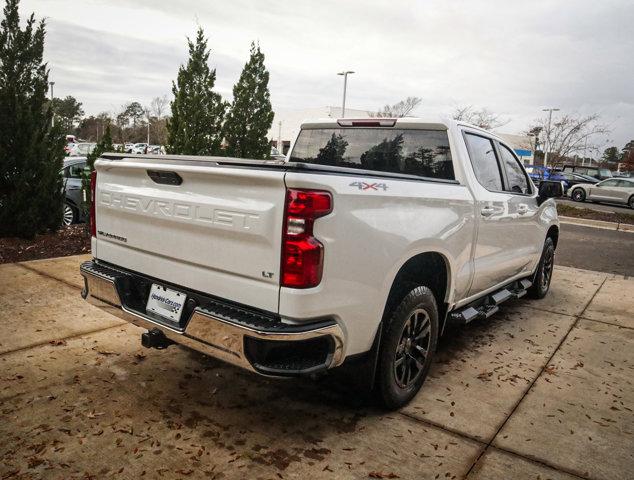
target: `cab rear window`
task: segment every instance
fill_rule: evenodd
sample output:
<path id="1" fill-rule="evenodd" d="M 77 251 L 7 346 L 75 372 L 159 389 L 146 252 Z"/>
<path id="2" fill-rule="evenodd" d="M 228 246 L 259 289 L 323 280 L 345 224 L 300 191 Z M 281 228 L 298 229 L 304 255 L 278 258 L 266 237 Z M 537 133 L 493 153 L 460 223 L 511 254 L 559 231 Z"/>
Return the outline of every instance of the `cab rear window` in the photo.
<path id="1" fill-rule="evenodd" d="M 415 130 L 392 128 L 326 128 L 301 130 L 290 156 L 290 161 L 332 166 L 396 173 L 451 180 L 455 179 L 450 148 L 446 131 L 428 130 Z"/>

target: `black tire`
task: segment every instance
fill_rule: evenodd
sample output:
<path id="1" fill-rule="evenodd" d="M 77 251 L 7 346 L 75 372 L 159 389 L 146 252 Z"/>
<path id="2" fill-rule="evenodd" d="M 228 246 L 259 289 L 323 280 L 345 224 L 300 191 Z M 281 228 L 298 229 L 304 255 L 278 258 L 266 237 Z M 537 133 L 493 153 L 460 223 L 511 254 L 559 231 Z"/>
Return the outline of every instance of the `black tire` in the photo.
<path id="1" fill-rule="evenodd" d="M 77 222 L 78 218 L 77 210 L 69 204 L 65 202 L 63 206 L 62 226 L 68 226 Z"/>
<path id="2" fill-rule="evenodd" d="M 399 408 L 407 404 L 418 392 L 423 384 L 428 373 L 437 344 L 439 331 L 438 310 L 434 295 L 428 287 L 419 286 L 412 289 L 392 312 L 381 342 L 377 364 L 376 383 L 376 393 L 383 406 L 390 410 Z"/>
<path id="3" fill-rule="evenodd" d="M 545 241 L 543 251 L 533 280 L 533 284 L 529 288 L 527 292 L 527 297 L 535 299 L 540 299 L 545 297 L 549 290 L 551 280 L 554 268 L 555 249 L 553 240 L 551 237 L 547 237 Z"/>
<path id="4" fill-rule="evenodd" d="M 584 202 L 586 198 L 586 196 L 585 191 L 581 188 L 576 188 L 572 190 L 571 197 L 574 202 L 575 201 L 580 202 Z"/>
<path id="5" fill-rule="evenodd" d="M 631 209 L 634 209 L 634 195 L 629 198 L 628 204 Z"/>

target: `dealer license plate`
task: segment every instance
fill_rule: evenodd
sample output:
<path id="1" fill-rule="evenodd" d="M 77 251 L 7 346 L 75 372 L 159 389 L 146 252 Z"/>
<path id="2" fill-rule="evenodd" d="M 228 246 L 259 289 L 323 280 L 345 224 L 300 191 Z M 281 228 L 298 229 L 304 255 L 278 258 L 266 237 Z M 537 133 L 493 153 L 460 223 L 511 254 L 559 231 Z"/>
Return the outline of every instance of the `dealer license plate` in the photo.
<path id="1" fill-rule="evenodd" d="M 167 288 L 157 284 L 153 284 L 151 288 L 149 297 L 147 303 L 146 310 L 176 322 L 179 322 L 187 296 L 183 293 Z"/>

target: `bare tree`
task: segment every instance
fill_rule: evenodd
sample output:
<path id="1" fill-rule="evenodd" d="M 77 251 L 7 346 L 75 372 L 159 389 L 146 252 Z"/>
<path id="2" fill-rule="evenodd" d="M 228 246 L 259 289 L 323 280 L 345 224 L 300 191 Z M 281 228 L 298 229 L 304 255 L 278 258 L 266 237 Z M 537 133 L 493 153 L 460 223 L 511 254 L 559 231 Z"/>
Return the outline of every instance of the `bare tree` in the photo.
<path id="1" fill-rule="evenodd" d="M 463 121 L 474 125 L 486 130 L 491 130 L 507 124 L 511 120 L 504 120 L 499 115 L 495 114 L 486 108 L 475 109 L 472 105 L 467 106 L 459 106 L 455 108 L 452 118 L 459 121 Z"/>
<path id="2" fill-rule="evenodd" d="M 164 113 L 167 109 L 169 103 L 167 95 L 164 95 L 161 97 L 158 96 L 152 99 L 151 103 L 149 108 L 154 116 L 159 120 L 161 119 Z"/>
<path id="3" fill-rule="evenodd" d="M 380 110 L 376 112 L 368 112 L 371 117 L 386 118 L 400 118 L 408 116 L 413 110 L 421 104 L 422 99 L 418 97 L 407 97 L 407 98 L 393 105 L 386 105 Z"/>
<path id="4" fill-rule="evenodd" d="M 540 145 L 549 150 L 549 158 L 554 162 L 560 161 L 567 157 L 582 153 L 586 157 L 588 153 L 598 153 L 602 145 L 594 142 L 595 137 L 609 134 L 610 130 L 607 125 L 599 123 L 599 114 L 580 116 L 572 114 L 563 114 L 557 118 L 553 118 L 549 126 L 547 117 L 535 119 L 529 130 L 537 132 Z"/>

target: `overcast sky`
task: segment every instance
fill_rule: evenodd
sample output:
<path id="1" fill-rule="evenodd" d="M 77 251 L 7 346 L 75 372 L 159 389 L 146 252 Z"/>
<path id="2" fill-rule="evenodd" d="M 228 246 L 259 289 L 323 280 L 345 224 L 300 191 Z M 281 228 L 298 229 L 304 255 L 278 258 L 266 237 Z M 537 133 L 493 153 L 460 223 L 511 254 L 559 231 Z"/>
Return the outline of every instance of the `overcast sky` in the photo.
<path id="1" fill-rule="evenodd" d="M 273 107 L 283 109 L 341 105 L 342 80 L 335 73 L 345 68 L 356 72 L 349 80 L 348 107 L 373 110 L 408 96 L 420 96 L 424 101 L 415 113 L 421 116 L 449 113 L 458 105 L 486 106 L 510 121 L 501 131 L 518 134 L 546 107 L 558 107 L 567 112 L 583 114 L 596 113 L 614 130 L 608 139 L 620 147 L 634 137 L 634 0 L 463 0 L 396 0 L 285 0 L 178 1 L 146 0 L 21 0 L 22 18 L 32 11 L 48 20 L 46 51 L 56 96 L 74 95 L 82 103 L 87 114 L 119 110 L 121 104 L 135 99 L 147 105 L 154 96 L 169 94 L 179 65 L 187 60 L 186 36 L 194 36 L 198 24 L 205 29 L 212 51 L 211 62 L 217 69 L 217 90 L 227 99 L 248 55 L 251 40 L 258 41 L 266 56 Z"/>

